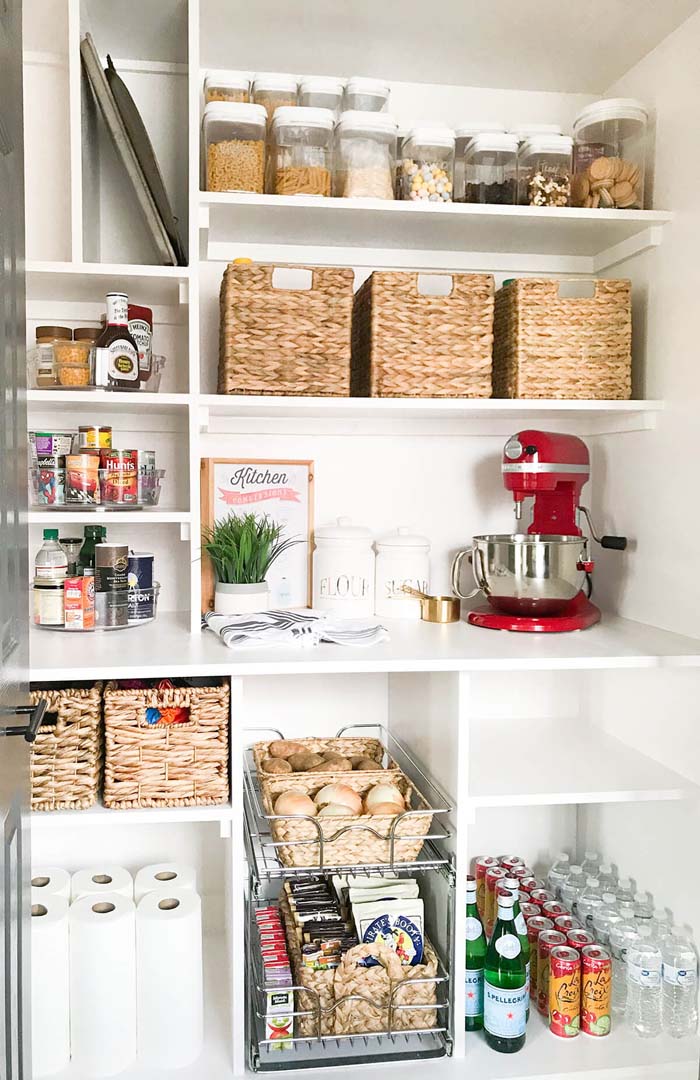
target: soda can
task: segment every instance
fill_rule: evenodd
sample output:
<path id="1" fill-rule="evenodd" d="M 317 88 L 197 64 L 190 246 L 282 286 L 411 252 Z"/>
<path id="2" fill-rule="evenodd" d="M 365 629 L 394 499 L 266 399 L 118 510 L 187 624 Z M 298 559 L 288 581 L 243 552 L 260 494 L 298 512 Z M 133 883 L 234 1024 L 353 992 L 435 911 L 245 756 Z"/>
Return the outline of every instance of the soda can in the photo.
<path id="1" fill-rule="evenodd" d="M 527 933 L 528 939 L 530 943 L 530 997 L 534 1000 L 537 996 L 537 975 L 538 953 L 538 940 L 540 932 L 553 929 L 552 921 L 544 917 L 537 915 L 526 919 Z"/>
<path id="2" fill-rule="evenodd" d="M 523 890 L 518 890 L 518 900 L 521 906 L 522 911 L 522 903 L 530 903 L 530 894 Z"/>
<path id="3" fill-rule="evenodd" d="M 519 880 L 520 889 L 529 893 L 530 893 L 534 890 L 540 890 L 544 888 L 544 884 L 541 879 L 540 879 L 533 876 L 521 878 Z"/>
<path id="4" fill-rule="evenodd" d="M 528 918 L 540 915 L 540 908 L 536 905 L 526 902 L 525 902 L 520 904 L 522 914 L 526 921 Z"/>
<path id="5" fill-rule="evenodd" d="M 487 938 L 491 936 L 497 909 L 496 893 L 497 883 L 507 876 L 507 871 L 502 867 L 497 865 L 489 867 L 486 872 L 485 916 L 484 920 Z"/>
<path id="6" fill-rule="evenodd" d="M 582 964 L 581 1017 L 581 1029 L 587 1034 L 599 1037 L 609 1034 L 611 1027 L 612 956 L 608 950 L 598 945 L 587 945 L 581 950 Z"/>
<path id="7" fill-rule="evenodd" d="M 476 880 L 476 898 L 477 906 L 482 922 L 485 920 L 486 908 L 486 874 L 489 868 L 498 867 L 498 859 L 494 857 L 484 856 L 475 859 L 474 868 L 474 873 Z"/>
<path id="8" fill-rule="evenodd" d="M 571 930 L 579 930 L 583 929 L 582 923 L 574 916 L 567 914 L 558 916 L 554 920 L 554 925 L 556 929 L 566 934 Z"/>
<path id="9" fill-rule="evenodd" d="M 516 865 L 510 869 L 511 876 L 520 879 L 518 880 L 527 879 L 534 879 L 534 874 L 532 869 L 525 865 Z"/>
<path id="10" fill-rule="evenodd" d="M 537 976 L 537 1001 L 538 1011 L 543 1015 L 548 1015 L 549 1001 L 550 953 L 553 948 L 566 945 L 566 938 L 564 934 L 554 930 L 547 930 L 539 932 L 538 943 Z"/>
<path id="11" fill-rule="evenodd" d="M 544 889 L 535 889 L 530 892 L 530 901 L 538 905 L 541 909 L 545 903 L 551 902 L 557 899 L 551 891 Z"/>
<path id="12" fill-rule="evenodd" d="M 506 855 L 499 858 L 500 865 L 509 871 L 513 870 L 516 866 L 525 866 L 524 860 L 520 857 L 516 855 Z"/>
<path id="13" fill-rule="evenodd" d="M 553 920 L 561 916 L 568 915 L 569 911 L 562 903 L 556 900 L 554 900 L 545 902 L 542 906 L 542 914 L 552 919 Z"/>
<path id="14" fill-rule="evenodd" d="M 585 947 L 595 945 L 595 938 L 591 933 L 584 929 L 571 929 L 566 933 L 567 945 L 580 951 Z"/>
<path id="15" fill-rule="evenodd" d="M 580 1029 L 581 991 L 581 958 L 577 949 L 564 945 L 552 947 L 549 956 L 550 975 L 549 982 L 549 1027 L 551 1032 L 559 1037 L 570 1038 L 578 1036 Z"/>

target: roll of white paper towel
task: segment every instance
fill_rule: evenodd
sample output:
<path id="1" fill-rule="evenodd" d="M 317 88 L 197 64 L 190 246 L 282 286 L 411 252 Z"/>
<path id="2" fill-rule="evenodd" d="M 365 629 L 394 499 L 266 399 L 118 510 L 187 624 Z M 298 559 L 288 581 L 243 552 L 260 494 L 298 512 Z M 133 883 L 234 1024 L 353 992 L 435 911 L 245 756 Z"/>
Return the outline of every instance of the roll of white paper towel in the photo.
<path id="1" fill-rule="evenodd" d="M 194 867 L 180 862 L 154 864 L 144 867 L 137 872 L 134 882 L 134 897 L 137 905 L 143 896 L 152 891 L 178 889 L 187 889 L 196 891 L 197 886 L 196 871 Z"/>
<path id="2" fill-rule="evenodd" d="M 75 901 L 70 908 L 71 1051 L 73 1063 L 78 1071 L 90 1077 L 110 1076 L 123 1071 L 134 1062 L 136 1055 L 136 983 L 135 906 L 132 900 L 116 893 L 87 896 Z"/>
<path id="3" fill-rule="evenodd" d="M 78 871 L 72 875 L 71 884 L 71 899 L 74 901 L 84 896 L 111 893 L 115 893 L 133 900 L 134 894 L 132 876 L 125 868 L 109 864 L 94 866 Z"/>
<path id="4" fill-rule="evenodd" d="M 146 894 L 139 903 L 136 912 L 138 1028 L 138 1063 L 164 1069 L 184 1067 L 197 1059 L 201 1053 L 203 1038 L 203 991 L 201 902 L 197 893 L 190 890 L 159 891 Z"/>
<path id="5" fill-rule="evenodd" d="M 39 900 L 32 899 L 31 940 L 32 1075 L 37 1078 L 51 1075 L 67 1068 L 70 1060 L 69 977 L 69 908 L 67 898 L 58 895 L 42 894 Z"/>
<path id="6" fill-rule="evenodd" d="M 46 894 L 58 895 L 70 901 L 71 897 L 71 874 L 62 868 L 41 866 L 32 868 L 31 887 L 39 892 Z"/>

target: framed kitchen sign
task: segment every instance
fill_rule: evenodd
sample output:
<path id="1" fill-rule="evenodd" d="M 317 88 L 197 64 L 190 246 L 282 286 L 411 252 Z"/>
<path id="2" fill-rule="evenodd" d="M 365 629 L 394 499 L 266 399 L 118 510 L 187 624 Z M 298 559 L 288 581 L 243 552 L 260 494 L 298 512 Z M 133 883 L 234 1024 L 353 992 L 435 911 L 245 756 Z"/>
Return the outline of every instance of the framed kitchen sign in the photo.
<path id="1" fill-rule="evenodd" d="M 202 526 L 210 526 L 232 514 L 252 513 L 259 518 L 265 516 L 285 526 L 284 537 L 302 538 L 302 542 L 291 547 L 275 561 L 268 576 L 272 607 L 279 608 L 309 607 L 311 603 L 311 586 L 313 510 L 313 461 L 231 459 L 209 458 L 201 461 L 201 494 Z M 202 558 L 202 612 L 213 610 L 215 582 L 213 567 L 204 552 Z"/>

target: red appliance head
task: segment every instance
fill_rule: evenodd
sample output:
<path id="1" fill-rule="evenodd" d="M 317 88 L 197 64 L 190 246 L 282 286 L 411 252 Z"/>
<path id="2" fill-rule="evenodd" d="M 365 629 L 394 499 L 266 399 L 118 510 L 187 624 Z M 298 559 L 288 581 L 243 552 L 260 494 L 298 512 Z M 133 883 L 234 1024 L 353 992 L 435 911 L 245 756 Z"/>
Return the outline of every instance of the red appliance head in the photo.
<path id="1" fill-rule="evenodd" d="M 588 450 L 584 442 L 576 436 L 529 429 L 516 433 L 508 439 L 503 452 L 502 471 L 505 488 L 513 493 L 516 516 L 520 520 L 523 499 L 534 497 L 533 519 L 527 533 L 535 534 L 582 535 L 577 523 L 577 509 L 580 504 L 581 490 L 590 477 L 590 462 Z"/>

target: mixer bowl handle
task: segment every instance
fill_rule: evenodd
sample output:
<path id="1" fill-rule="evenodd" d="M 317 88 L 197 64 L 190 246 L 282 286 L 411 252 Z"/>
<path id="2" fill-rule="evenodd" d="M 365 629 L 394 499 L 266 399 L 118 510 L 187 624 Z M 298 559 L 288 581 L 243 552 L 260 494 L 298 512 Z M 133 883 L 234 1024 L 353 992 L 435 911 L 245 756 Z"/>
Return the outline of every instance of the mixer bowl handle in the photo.
<path id="1" fill-rule="evenodd" d="M 472 555 L 475 549 L 471 548 L 460 551 L 453 560 L 451 577 L 453 593 L 460 599 L 465 600 L 471 599 L 484 591 L 484 584 L 480 584 L 477 575 Z M 475 581 L 477 582 L 477 588 L 466 594 L 462 593 L 459 588 L 459 582 L 462 563 L 465 556 L 469 556 Z M 480 550 L 476 547 L 476 552 L 477 556 L 481 556 Z"/>

